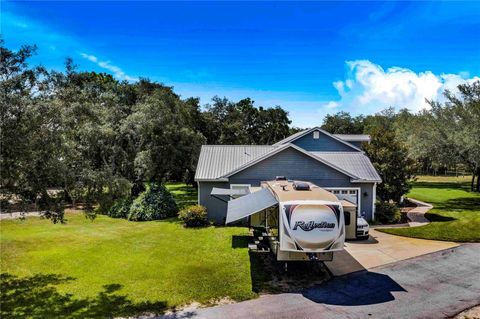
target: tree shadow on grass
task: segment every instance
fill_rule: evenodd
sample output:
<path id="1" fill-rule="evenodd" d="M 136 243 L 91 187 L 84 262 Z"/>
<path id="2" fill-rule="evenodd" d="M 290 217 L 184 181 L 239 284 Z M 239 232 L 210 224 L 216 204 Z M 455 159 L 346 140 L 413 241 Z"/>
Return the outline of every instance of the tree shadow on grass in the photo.
<path id="1" fill-rule="evenodd" d="M 425 216 L 429 221 L 434 222 L 447 222 L 457 220 L 457 218 L 449 217 L 450 216 L 445 216 L 433 213 L 426 213 Z"/>
<path id="2" fill-rule="evenodd" d="M 94 297 L 81 299 L 74 298 L 72 294 L 60 293 L 54 285 L 66 283 L 75 278 L 52 274 L 39 274 L 29 277 L 18 277 L 4 272 L 0 276 L 1 289 L 0 310 L 0 317 L 4 319 L 9 318 L 109 318 L 116 316 L 126 316 L 145 313 L 153 313 L 158 314 L 166 310 L 166 302 L 162 301 L 156 302 L 150 302 L 134 303 L 125 296 L 116 294 L 122 286 L 118 284 L 103 285 L 104 290 Z"/>
<path id="3" fill-rule="evenodd" d="M 415 182 L 412 184 L 416 187 L 426 188 L 430 188 L 435 189 L 435 188 L 442 189 L 460 189 L 468 191 L 470 190 L 470 184 L 465 182 Z"/>
<path id="4" fill-rule="evenodd" d="M 443 202 L 437 203 L 434 204 L 434 208 L 436 208 L 446 210 L 479 210 L 480 208 L 480 196 L 476 197 L 467 197 L 455 198 L 447 200 Z"/>

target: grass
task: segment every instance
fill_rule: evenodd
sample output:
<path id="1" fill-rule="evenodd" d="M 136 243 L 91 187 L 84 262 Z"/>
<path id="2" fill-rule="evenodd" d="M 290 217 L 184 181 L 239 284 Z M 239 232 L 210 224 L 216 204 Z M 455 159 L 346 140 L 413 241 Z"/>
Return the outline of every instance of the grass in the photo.
<path id="1" fill-rule="evenodd" d="M 67 308 L 68 302 L 98 303 L 102 298 L 113 297 L 121 301 L 114 312 L 121 313 L 133 309 L 162 310 L 194 301 L 204 303 L 227 296 L 235 300 L 249 299 L 258 295 L 252 289 L 252 283 L 248 249 L 244 247 L 232 248 L 232 236 L 247 236 L 247 229 L 238 227 L 211 227 L 199 229 L 186 229 L 176 220 L 149 222 L 132 222 L 100 215 L 92 222 L 85 218 L 83 214 L 67 212 L 67 223 L 54 225 L 49 221 L 34 217 L 23 220 L 1 220 L 0 240 L 1 248 L 1 272 L 10 274 L 2 279 L 2 287 L 16 287 L 12 293 L 19 293 L 18 287 L 25 285 L 28 292 L 37 288 L 39 296 L 33 296 L 24 303 L 12 301 L 12 305 L 2 299 L 2 318 L 8 317 L 4 311 L 20 311 L 33 302 L 36 308 L 52 308 L 51 304 L 41 296 L 43 290 L 54 286 L 55 290 L 49 293 L 53 299 L 70 300 L 62 305 Z M 100 307 L 94 315 L 81 312 L 78 317 L 100 317 L 104 308 Z"/>
<path id="2" fill-rule="evenodd" d="M 428 225 L 414 228 L 403 228 L 377 229 L 390 234 L 419 238 L 461 242 L 480 242 L 480 193 L 475 193 L 470 191 L 470 177 L 424 176 L 420 176 L 414 184 L 412 189 L 407 196 L 422 201 L 432 204 L 435 207 L 425 215 L 432 222 Z"/>
<path id="3" fill-rule="evenodd" d="M 184 183 L 166 183 L 166 187 L 172 194 L 177 202 L 177 206 L 181 209 L 187 206 L 196 204 L 198 200 L 198 193 L 197 189 L 192 186 L 188 185 Z"/>

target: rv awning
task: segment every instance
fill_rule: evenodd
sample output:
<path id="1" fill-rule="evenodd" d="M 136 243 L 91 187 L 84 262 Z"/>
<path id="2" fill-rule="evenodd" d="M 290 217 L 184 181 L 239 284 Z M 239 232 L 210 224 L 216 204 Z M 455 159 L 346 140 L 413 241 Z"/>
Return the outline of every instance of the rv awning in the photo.
<path id="1" fill-rule="evenodd" d="M 249 194 L 249 193 L 248 189 L 229 189 L 217 188 L 213 187 L 211 192 L 210 195 L 223 196 L 241 196 Z"/>
<path id="2" fill-rule="evenodd" d="M 258 191 L 235 199 L 228 202 L 228 206 L 226 220 L 226 224 L 236 221 L 249 216 L 279 203 L 269 189 L 265 188 Z"/>

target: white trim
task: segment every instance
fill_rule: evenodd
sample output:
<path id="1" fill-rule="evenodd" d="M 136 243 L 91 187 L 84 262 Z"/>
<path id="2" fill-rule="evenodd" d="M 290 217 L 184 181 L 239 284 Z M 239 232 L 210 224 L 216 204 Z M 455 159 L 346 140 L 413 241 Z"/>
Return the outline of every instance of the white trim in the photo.
<path id="1" fill-rule="evenodd" d="M 220 178 L 216 179 L 197 179 L 194 181 L 201 182 L 228 182 L 228 178 Z"/>
<path id="2" fill-rule="evenodd" d="M 197 205 L 200 205 L 200 184 L 197 180 Z"/>
<path id="3" fill-rule="evenodd" d="M 372 220 L 375 220 L 375 212 L 376 208 L 375 204 L 376 200 L 376 193 L 377 183 L 374 183 L 373 187 L 372 198 Z"/>
<path id="4" fill-rule="evenodd" d="M 328 191 L 329 190 L 357 190 L 357 202 L 358 200 L 357 207 L 357 217 L 360 216 L 361 216 L 360 207 L 361 209 L 361 196 L 362 198 L 361 188 L 359 187 L 321 187 L 324 189 Z M 335 193 L 334 195 L 336 195 Z"/>

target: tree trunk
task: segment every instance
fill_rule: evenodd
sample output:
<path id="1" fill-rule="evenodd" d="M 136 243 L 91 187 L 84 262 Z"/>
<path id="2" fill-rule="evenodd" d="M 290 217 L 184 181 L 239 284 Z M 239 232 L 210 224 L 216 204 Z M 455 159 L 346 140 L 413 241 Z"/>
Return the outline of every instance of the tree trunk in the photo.
<path id="1" fill-rule="evenodd" d="M 480 167 L 477 168 L 477 174 L 476 172 L 477 177 L 476 186 L 476 191 L 479 192 L 480 192 Z"/>
<path id="2" fill-rule="evenodd" d="M 472 172 L 471 187 L 471 191 L 474 191 L 474 187 L 475 177 L 476 172 L 474 169 Z M 478 182 L 478 179 L 477 180 Z"/>

